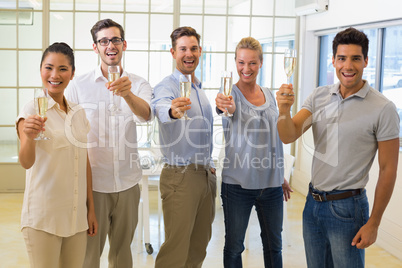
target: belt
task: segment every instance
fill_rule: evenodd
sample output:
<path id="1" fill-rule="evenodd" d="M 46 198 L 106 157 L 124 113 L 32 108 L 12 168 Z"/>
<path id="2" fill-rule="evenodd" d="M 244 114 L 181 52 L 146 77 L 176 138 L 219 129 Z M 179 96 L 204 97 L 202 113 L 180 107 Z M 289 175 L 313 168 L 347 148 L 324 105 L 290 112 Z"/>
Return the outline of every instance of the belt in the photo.
<path id="1" fill-rule="evenodd" d="M 363 189 L 359 189 L 351 190 L 340 193 L 335 194 L 331 194 L 323 193 L 325 194 L 314 193 L 311 187 L 309 190 L 314 200 L 319 202 L 330 201 L 338 200 L 348 198 L 354 196 L 359 195 L 362 193 Z"/>

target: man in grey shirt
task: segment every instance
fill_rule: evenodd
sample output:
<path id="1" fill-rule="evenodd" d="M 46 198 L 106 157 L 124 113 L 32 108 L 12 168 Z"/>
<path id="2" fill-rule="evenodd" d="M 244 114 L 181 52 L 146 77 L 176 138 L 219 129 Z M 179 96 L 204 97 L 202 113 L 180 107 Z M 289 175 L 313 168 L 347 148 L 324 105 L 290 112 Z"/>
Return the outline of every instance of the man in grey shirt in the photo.
<path id="1" fill-rule="evenodd" d="M 333 41 L 333 62 L 339 82 L 336 84 L 317 88 L 305 101 L 300 111 L 291 119 L 290 108 L 294 101 L 292 85 L 283 84 L 277 94 L 279 112 L 278 129 L 281 140 L 285 143 L 293 142 L 312 126 L 315 146 L 312 168 L 312 178 L 303 214 L 303 234 L 308 267 L 364 267 L 364 249 L 375 242 L 381 218 L 391 197 L 395 182 L 399 149 L 399 118 L 394 104 L 377 91 L 369 86 L 367 82 L 362 79 L 363 71 L 368 62 L 368 39 L 365 34 L 353 28 L 349 28 L 336 35 Z M 369 205 L 364 188 L 368 181 L 368 174 L 374 160 L 377 149 L 380 169 L 372 211 L 369 218 Z"/>

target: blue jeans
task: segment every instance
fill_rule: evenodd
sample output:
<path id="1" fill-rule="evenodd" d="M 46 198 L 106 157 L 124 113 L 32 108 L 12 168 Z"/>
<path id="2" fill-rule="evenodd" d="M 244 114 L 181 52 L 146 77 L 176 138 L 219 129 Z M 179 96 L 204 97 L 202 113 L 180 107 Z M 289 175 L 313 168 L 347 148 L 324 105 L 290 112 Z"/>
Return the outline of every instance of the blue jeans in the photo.
<path id="1" fill-rule="evenodd" d="M 362 226 L 367 222 L 369 215 L 369 206 L 365 189 L 361 194 L 348 198 L 339 200 L 319 202 L 314 200 L 310 192 L 307 196 L 305 207 L 303 213 L 303 235 L 308 268 L 329 268 L 331 267 L 342 268 L 346 267 L 351 268 L 364 267 L 365 259 L 365 253 L 364 249 L 357 249 L 356 246 L 351 246 L 352 240 Z M 346 191 L 333 191 L 327 193 L 340 193 Z M 322 192 L 314 190 L 314 192 L 323 194 Z"/>
<path id="2" fill-rule="evenodd" d="M 235 268 L 242 267 L 242 261 L 241 254 L 244 250 L 244 241 L 252 207 L 255 205 L 261 230 L 261 235 L 265 267 L 282 268 L 282 240 L 281 236 L 283 219 L 283 194 L 282 187 L 269 188 L 254 190 L 243 189 L 240 185 L 235 185 L 222 183 L 221 195 L 223 203 L 225 226 L 224 266 L 227 268 Z"/>

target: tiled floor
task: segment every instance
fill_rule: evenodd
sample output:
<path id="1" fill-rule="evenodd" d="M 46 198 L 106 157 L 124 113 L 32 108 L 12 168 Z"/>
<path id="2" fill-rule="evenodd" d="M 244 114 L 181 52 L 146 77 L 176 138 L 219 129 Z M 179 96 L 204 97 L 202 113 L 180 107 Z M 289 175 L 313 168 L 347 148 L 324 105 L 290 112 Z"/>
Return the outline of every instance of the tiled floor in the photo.
<path id="1" fill-rule="evenodd" d="M 0 194 L 0 268 L 15 268 L 28 267 L 28 261 L 24 242 L 19 227 L 21 206 L 23 194 L 8 194 Z M 284 233 L 284 242 L 283 253 L 284 267 L 293 268 L 302 268 L 306 267 L 302 237 L 301 232 L 301 215 L 304 202 L 304 197 L 298 193 L 294 193 L 287 205 L 288 228 Z M 164 238 L 163 227 L 158 228 L 157 205 L 157 191 L 150 191 L 150 197 L 151 201 L 150 205 L 151 213 L 150 219 L 151 243 L 155 252 L 151 255 L 147 254 L 144 247 L 138 247 L 136 238 L 132 245 L 134 267 L 146 268 L 153 267 L 155 257 Z M 218 207 L 213 227 L 213 236 L 208 248 L 208 253 L 205 261 L 203 267 L 212 268 L 217 268 L 222 267 L 222 254 L 224 231 L 223 216 L 222 209 Z M 251 220 L 250 239 L 249 249 L 243 253 L 243 263 L 245 268 L 259 268 L 263 267 L 262 253 L 262 248 L 259 236 L 259 228 L 257 223 L 256 214 L 253 212 Z M 402 267 L 402 262 L 389 254 L 377 246 L 374 245 L 366 251 L 366 268 L 382 267 L 393 268 Z M 102 257 L 102 268 L 107 268 L 107 247 L 105 247 L 105 251 Z"/>

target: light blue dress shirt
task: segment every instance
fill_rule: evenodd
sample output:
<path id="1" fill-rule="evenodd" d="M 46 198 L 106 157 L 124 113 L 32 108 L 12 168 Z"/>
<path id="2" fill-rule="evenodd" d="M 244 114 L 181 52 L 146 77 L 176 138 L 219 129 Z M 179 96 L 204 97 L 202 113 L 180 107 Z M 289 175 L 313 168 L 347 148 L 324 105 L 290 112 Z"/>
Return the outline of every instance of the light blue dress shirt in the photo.
<path id="1" fill-rule="evenodd" d="M 159 135 L 160 149 L 163 155 L 164 161 L 170 165 L 184 166 L 190 164 L 211 165 L 213 168 L 213 162 L 211 156 L 213 146 L 212 142 L 213 126 L 213 120 L 212 109 L 208 99 L 205 93 L 202 89 L 201 83 L 196 77 L 192 87 L 190 97 L 191 105 L 191 109 L 187 111 L 187 114 L 192 120 L 171 119 L 169 115 L 172 100 L 180 97 L 179 82 L 180 71 L 176 69 L 171 75 L 163 79 L 154 89 L 154 95 L 151 104 L 151 108 L 159 123 Z"/>

